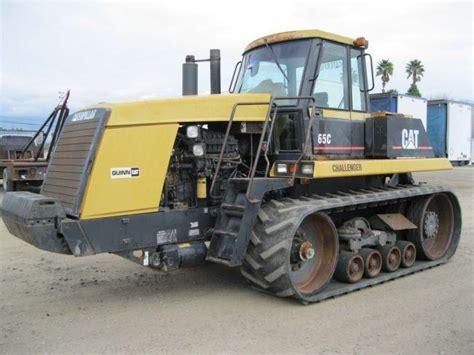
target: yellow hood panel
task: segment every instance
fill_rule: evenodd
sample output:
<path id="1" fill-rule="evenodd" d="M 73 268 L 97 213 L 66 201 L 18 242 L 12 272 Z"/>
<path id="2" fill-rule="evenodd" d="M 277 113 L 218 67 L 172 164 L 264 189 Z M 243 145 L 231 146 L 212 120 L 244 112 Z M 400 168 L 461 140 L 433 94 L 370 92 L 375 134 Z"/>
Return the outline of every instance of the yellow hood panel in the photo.
<path id="1" fill-rule="evenodd" d="M 228 94 L 201 96 L 188 96 L 176 98 L 139 101 L 111 104 L 101 104 L 88 107 L 85 109 L 102 108 L 107 108 L 111 110 L 111 114 L 107 124 L 108 127 L 113 126 L 157 124 L 197 122 L 209 122 L 228 121 L 231 115 L 232 109 L 236 103 L 253 103 L 258 102 L 269 103 L 271 99 L 271 94 Z M 264 121 L 268 108 L 268 104 L 261 104 L 263 105 L 239 106 L 236 111 L 234 121 Z"/>

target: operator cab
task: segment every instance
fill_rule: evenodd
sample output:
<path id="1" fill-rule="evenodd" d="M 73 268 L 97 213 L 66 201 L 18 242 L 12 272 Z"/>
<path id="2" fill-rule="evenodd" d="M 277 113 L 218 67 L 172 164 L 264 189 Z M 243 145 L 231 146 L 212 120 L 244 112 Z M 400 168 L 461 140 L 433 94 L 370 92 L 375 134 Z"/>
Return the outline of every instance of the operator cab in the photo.
<path id="1" fill-rule="evenodd" d="M 364 153 L 357 142 L 363 137 L 363 123 L 368 111 L 368 91 L 366 60 L 367 41 L 363 38 L 353 39 L 315 30 L 288 32 L 264 37 L 253 42 L 247 47 L 244 53 L 234 91 L 240 93 L 270 93 L 279 107 L 274 129 L 273 149 L 278 158 L 293 159 L 300 154 L 304 138 L 305 127 L 310 115 L 311 99 L 294 99 L 294 97 L 313 97 L 316 110 L 316 119 L 313 123 L 313 154 L 358 156 Z"/>

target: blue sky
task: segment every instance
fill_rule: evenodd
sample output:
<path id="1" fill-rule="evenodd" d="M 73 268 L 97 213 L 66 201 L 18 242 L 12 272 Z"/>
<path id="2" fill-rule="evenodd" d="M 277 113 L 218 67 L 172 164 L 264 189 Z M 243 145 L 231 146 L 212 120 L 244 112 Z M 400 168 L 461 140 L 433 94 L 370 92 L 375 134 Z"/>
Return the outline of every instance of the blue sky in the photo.
<path id="1" fill-rule="evenodd" d="M 353 37 L 364 36 L 370 40 L 370 51 L 376 62 L 383 58 L 390 58 L 395 64 L 395 74 L 388 86 L 405 93 L 409 85 L 404 69 L 405 62 L 416 57 L 425 64 L 425 77 L 418 86 L 426 98 L 445 96 L 460 100 L 473 100 L 473 10 L 471 1 L 458 2 L 392 1 L 357 2 L 309 1 L 243 1 L 236 3 L 209 1 L 181 2 L 79 2 L 75 1 L 49 2 L 1 2 L 0 105 L 0 121 L 10 117 L 45 117 L 57 103 L 59 90 L 71 89 L 70 105 L 73 110 L 84 105 L 105 101 L 119 101 L 159 97 L 179 96 L 181 92 L 181 65 L 186 54 L 207 57 L 209 48 L 220 48 L 222 52 L 222 87 L 227 88 L 234 65 L 239 59 L 243 49 L 253 39 L 272 33 L 296 29 L 317 28 Z M 209 92 L 208 66 L 200 65 L 200 93 Z M 377 79 L 376 92 L 381 89 Z"/>

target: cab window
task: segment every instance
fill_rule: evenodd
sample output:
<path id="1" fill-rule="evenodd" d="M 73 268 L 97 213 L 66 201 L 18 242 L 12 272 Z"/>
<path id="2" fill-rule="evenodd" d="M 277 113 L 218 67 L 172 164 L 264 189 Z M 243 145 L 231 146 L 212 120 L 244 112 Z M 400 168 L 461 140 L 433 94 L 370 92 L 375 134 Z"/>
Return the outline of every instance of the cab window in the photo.
<path id="1" fill-rule="evenodd" d="M 313 91 L 313 96 L 315 97 L 317 106 L 323 108 L 330 108 L 348 110 L 349 106 L 347 64 L 347 48 L 345 46 L 325 42 L 318 76 Z"/>
<path id="2" fill-rule="evenodd" d="M 364 76 L 363 71 L 363 63 L 362 54 L 360 50 L 350 49 L 351 75 L 351 82 L 352 104 L 352 109 L 358 111 L 366 111 L 366 93 Z"/>
<path id="3" fill-rule="evenodd" d="M 298 151 L 298 133 L 297 126 L 299 115 L 296 113 L 279 113 L 276 118 L 274 130 L 275 143 L 276 151 L 281 152 Z"/>

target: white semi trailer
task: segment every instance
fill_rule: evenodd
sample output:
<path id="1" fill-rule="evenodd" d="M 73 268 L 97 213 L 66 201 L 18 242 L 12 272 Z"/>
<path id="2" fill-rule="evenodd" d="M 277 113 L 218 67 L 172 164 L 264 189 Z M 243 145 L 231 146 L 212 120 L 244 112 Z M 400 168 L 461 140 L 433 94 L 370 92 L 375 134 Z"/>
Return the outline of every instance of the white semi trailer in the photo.
<path id="1" fill-rule="evenodd" d="M 470 104 L 451 100 L 430 100 L 428 103 L 428 114 L 427 127 L 429 139 L 436 157 L 446 157 L 455 164 L 460 165 L 470 164 L 472 158 L 471 153 L 472 107 Z"/>

